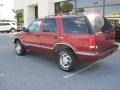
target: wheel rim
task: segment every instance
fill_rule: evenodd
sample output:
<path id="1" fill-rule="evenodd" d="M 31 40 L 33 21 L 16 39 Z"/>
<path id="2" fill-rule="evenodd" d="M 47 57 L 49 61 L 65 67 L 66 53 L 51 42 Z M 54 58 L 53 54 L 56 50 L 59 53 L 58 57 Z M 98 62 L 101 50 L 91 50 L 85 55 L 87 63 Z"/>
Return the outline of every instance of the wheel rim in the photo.
<path id="1" fill-rule="evenodd" d="M 22 48 L 20 43 L 16 43 L 16 50 L 19 55 L 21 52 L 21 50 Z"/>
<path id="2" fill-rule="evenodd" d="M 60 53 L 60 64 L 61 64 L 63 68 L 69 68 L 71 65 L 72 61 L 71 57 L 67 54 L 66 53 L 62 53 L 61 55 Z"/>
<path id="3" fill-rule="evenodd" d="M 12 28 L 11 33 L 14 33 L 16 31 L 13 29 Z"/>

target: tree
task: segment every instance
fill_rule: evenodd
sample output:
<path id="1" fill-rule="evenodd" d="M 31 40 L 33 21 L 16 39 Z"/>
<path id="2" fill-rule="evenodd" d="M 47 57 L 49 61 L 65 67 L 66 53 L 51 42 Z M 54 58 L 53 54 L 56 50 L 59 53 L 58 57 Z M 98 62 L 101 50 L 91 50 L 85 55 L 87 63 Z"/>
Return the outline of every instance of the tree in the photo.
<path id="1" fill-rule="evenodd" d="M 73 6 L 72 3 L 68 2 L 70 1 L 66 1 L 62 4 L 61 9 L 63 13 L 68 13 L 73 10 Z"/>
<path id="2" fill-rule="evenodd" d="M 78 7 L 77 12 L 84 12 L 84 8 L 79 8 Z"/>
<path id="3" fill-rule="evenodd" d="M 17 23 L 23 23 L 24 22 L 23 17 L 24 19 L 23 13 L 23 9 L 19 9 L 21 10 L 14 10 L 12 11 L 16 14 L 15 17 L 17 19 Z"/>

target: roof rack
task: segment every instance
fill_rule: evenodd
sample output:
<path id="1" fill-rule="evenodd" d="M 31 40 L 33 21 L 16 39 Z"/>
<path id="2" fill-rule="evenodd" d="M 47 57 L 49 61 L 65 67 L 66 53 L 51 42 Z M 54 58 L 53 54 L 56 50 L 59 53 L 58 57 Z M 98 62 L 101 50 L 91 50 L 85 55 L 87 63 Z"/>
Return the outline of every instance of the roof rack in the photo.
<path id="1" fill-rule="evenodd" d="M 49 15 L 45 17 L 53 17 L 58 16 L 62 16 L 75 15 L 85 15 L 77 12 L 72 13 L 74 12 L 70 13 L 61 13 L 54 15 Z"/>

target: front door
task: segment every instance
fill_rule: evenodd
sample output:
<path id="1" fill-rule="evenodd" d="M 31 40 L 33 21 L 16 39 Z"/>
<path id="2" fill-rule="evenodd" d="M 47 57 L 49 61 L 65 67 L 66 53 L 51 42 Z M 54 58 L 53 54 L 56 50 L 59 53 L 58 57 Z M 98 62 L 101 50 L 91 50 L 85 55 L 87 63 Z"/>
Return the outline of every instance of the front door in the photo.
<path id="1" fill-rule="evenodd" d="M 28 28 L 26 29 L 29 31 L 25 32 L 24 33 L 21 38 L 22 38 L 23 42 L 23 45 L 24 43 L 27 47 L 28 45 L 28 48 L 34 47 L 38 47 L 40 44 L 39 40 L 40 36 L 40 32 L 41 24 L 42 21 L 41 20 L 37 20 L 33 22 L 32 22 Z"/>

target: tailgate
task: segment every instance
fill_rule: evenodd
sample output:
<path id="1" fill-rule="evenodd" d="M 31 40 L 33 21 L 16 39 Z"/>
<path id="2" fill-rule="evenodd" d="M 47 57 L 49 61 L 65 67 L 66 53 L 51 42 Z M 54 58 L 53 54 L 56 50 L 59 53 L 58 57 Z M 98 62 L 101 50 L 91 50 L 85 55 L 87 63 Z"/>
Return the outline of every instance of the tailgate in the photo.
<path id="1" fill-rule="evenodd" d="M 103 33 L 95 35 L 96 43 L 97 48 L 98 46 L 97 50 L 100 51 L 111 48 L 115 45 L 114 44 L 115 38 L 114 40 L 115 36 L 115 33 L 113 32 L 109 32 L 111 33 Z"/>

